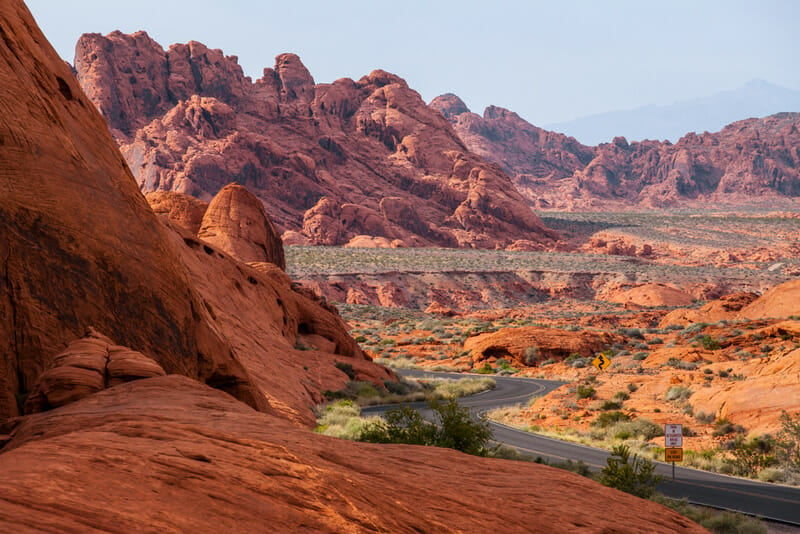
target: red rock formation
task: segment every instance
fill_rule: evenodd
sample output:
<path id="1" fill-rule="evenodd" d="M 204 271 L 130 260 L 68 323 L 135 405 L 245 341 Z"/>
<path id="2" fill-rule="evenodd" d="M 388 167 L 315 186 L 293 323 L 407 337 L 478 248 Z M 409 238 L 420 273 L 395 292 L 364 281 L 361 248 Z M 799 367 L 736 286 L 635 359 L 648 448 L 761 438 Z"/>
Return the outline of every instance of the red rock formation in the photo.
<path id="1" fill-rule="evenodd" d="M 296 55 L 283 53 L 255 84 L 243 76 L 234 59 L 196 43 L 174 45 L 166 52 L 142 32 L 129 36 L 116 32 L 104 37 L 94 34 L 82 37 L 76 52 L 75 66 L 82 84 L 107 119 L 143 191 L 172 190 L 208 200 L 233 179 L 262 199 L 273 222 L 294 241 L 343 246 L 358 235 L 385 239 L 397 246 L 507 247 L 515 242 L 535 243 L 549 242 L 558 236 L 546 228 L 515 189 L 507 175 L 466 149 L 444 117 L 427 106 L 401 78 L 380 70 L 356 81 L 345 79 L 318 86 Z"/>
<path id="2" fill-rule="evenodd" d="M 26 402 L 25 413 L 36 413 L 68 404 L 98 392 L 103 389 L 134 380 L 166 375 L 163 368 L 152 359 L 138 352 L 114 344 L 111 340 L 90 328 L 85 337 L 70 343 L 66 350 L 54 358 L 51 367 L 41 375 Z"/>
<path id="3" fill-rule="evenodd" d="M 516 186 L 525 195 L 531 186 L 538 184 L 544 185 L 556 180 L 568 177 L 588 164 L 594 156 L 595 149 L 582 145 L 573 138 L 533 126 L 511 111 L 494 106 L 487 107 L 482 116 L 471 112 L 456 95 L 448 94 L 437 97 L 429 105 L 439 111 L 452 123 L 459 136 L 468 148 L 485 159 L 499 165 L 513 177 Z M 526 195 L 528 199 L 545 208 L 550 207 L 546 199 Z"/>
<path id="4" fill-rule="evenodd" d="M 3 227 L 0 236 L 0 419 L 18 414 L 21 402 L 66 344 L 82 336 L 91 325 L 122 345 L 151 356 L 165 371 L 214 382 L 239 398 L 265 410 L 264 397 L 253 390 L 247 373 L 216 331 L 160 221 L 146 203 L 114 143 L 102 118 L 80 89 L 69 68 L 49 46 L 20 2 L 3 2 L 0 51 L 0 107 L 7 111 L 0 114 L 0 219 Z"/>
<path id="5" fill-rule="evenodd" d="M 101 531 L 181 531 L 197 533 L 237 532 L 408 533 L 490 532 L 497 529 L 500 522 L 504 533 L 554 532 L 701 533 L 704 529 L 665 507 L 600 485 L 590 479 L 538 464 L 472 457 L 442 448 L 358 443 L 317 435 L 251 409 L 221 393 L 183 377 L 169 376 L 136 381 L 118 386 L 56 410 L 27 417 L 0 456 L 0 528 L 7 532 L 86 532 L 88 526 Z"/>
<path id="6" fill-rule="evenodd" d="M 203 217 L 198 237 L 243 262 L 268 262 L 274 264 L 284 270 L 286 266 L 282 242 L 261 201 L 239 184 L 229 184 L 216 195 L 209 205 Z"/>
<path id="7" fill-rule="evenodd" d="M 523 327 L 521 328 L 505 328 L 497 331 L 468 338 L 464 344 L 464 350 L 471 351 L 474 363 L 502 358 L 521 366 L 532 366 L 548 359 L 561 360 L 576 353 L 584 357 L 591 357 L 622 338 L 613 334 L 587 331 L 574 332 L 550 327 Z"/>
<path id="8" fill-rule="evenodd" d="M 0 265 L 0 420 L 18 414 L 26 397 L 41 383 L 48 405 L 56 405 L 46 393 L 60 388 L 61 377 L 87 392 L 115 382 L 114 362 L 93 367 L 67 366 L 45 373 L 67 344 L 81 338 L 90 325 L 120 344 L 154 359 L 165 372 L 186 375 L 222 389 L 260 409 L 267 409 L 269 399 L 286 417 L 306 423 L 313 421 L 312 406 L 322 400 L 322 390 L 340 390 L 349 378 L 335 368 L 336 361 L 348 358 L 359 376 L 380 385 L 393 374 L 371 363 L 349 336 L 340 317 L 316 300 L 293 290 L 288 276 L 265 260 L 283 266 L 282 250 L 259 202 L 236 185 L 227 189 L 209 210 L 206 230 L 216 232 L 222 247 L 232 246 L 232 253 L 222 253 L 170 221 L 193 227 L 202 204 L 172 195 L 165 199 L 168 229 L 149 208 L 96 110 L 81 92 L 68 69 L 51 48 L 42 49 L 43 35 L 30 33 L 13 7 L 3 13 L 10 21 L 0 48 L 0 58 L 12 67 L 0 70 L 0 104 L 16 111 L 0 117 L 2 147 Z M 263 253 L 243 258 L 255 262 L 250 268 L 231 257 L 255 247 Z M 300 343 L 315 350 L 296 350 Z"/>
<path id="9" fill-rule="evenodd" d="M 454 126 L 458 134 L 470 150 L 502 166 L 512 176 L 517 187 L 528 200 L 539 207 L 562 209 L 588 209 L 609 206 L 667 207 L 711 200 L 731 204 L 751 204 L 754 198 L 800 197 L 800 113 L 783 113 L 760 119 L 748 119 L 731 124 L 718 133 L 688 134 L 676 143 L 651 141 L 628 143 L 622 136 L 597 147 L 586 147 L 563 135 L 537 128 L 503 108 L 488 107 L 483 117 L 471 113 L 455 95 L 444 95 L 433 100 L 430 105 L 441 112 Z"/>
<path id="10" fill-rule="evenodd" d="M 208 207 L 208 203 L 199 200 L 193 197 L 172 191 L 147 192 L 145 196 L 148 203 L 155 213 L 178 225 L 193 234 L 197 234 L 199 232 L 203 217 Z"/>

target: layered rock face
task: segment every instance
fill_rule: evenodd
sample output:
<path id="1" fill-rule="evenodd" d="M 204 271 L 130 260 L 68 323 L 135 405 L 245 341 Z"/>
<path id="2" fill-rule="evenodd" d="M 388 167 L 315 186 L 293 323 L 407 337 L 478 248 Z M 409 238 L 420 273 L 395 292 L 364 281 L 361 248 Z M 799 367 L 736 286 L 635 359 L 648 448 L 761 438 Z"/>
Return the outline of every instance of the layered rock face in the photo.
<path id="1" fill-rule="evenodd" d="M 455 95 L 444 95 L 431 102 L 452 124 L 469 149 L 500 165 L 513 176 L 515 185 L 530 202 L 539 207 L 558 209 L 582 209 L 635 206 L 648 208 L 673 207 L 707 201 L 747 205 L 759 200 L 800 197 L 800 113 L 783 113 L 760 119 L 749 119 L 733 123 L 717 133 L 688 134 L 676 143 L 653 141 L 628 143 L 622 136 L 596 147 L 587 147 L 566 136 L 537 128 L 510 111 L 494 107 L 487 108 L 483 117 L 470 112 Z"/>
<path id="2" fill-rule="evenodd" d="M 20 2 L 3 3 L 0 54 L 0 106 L 11 111 L 0 116 L 0 420 L 19 415 L 23 410 L 34 411 L 56 407 L 117 383 L 119 358 L 128 363 L 138 361 L 145 377 L 151 360 L 154 373 L 181 374 L 219 388 L 258 409 L 269 411 L 270 400 L 285 417 L 306 423 L 313 421 L 312 406 L 322 400 L 322 390 L 339 390 L 349 378 L 335 367 L 336 361 L 347 357 L 360 377 L 380 385 L 391 373 L 371 363 L 349 336 L 341 319 L 310 296 L 296 292 L 285 273 L 282 246 L 260 202 L 236 185 L 225 189 L 206 210 L 202 202 L 164 193 L 151 200 L 167 219 L 167 228 L 147 204 L 99 113 L 80 89 L 68 67 L 55 55 Z M 95 353 L 65 350 L 66 346 L 83 337 L 90 327 L 103 334 L 105 341 L 85 340 L 80 343 L 120 346 L 126 349 L 99 348 Z M 209 244 L 195 237 L 203 225 Z M 294 349 L 301 343 L 311 351 Z"/>
<path id="3" fill-rule="evenodd" d="M 351 241 L 372 246 L 506 247 L 516 242 L 535 248 L 558 237 L 534 214 L 503 171 L 467 149 L 444 118 L 428 106 L 400 77 L 378 70 L 358 80 L 341 79 L 329 84 L 316 84 L 296 54 L 282 54 L 255 84 L 243 74 L 235 59 L 195 42 L 163 49 L 143 32 L 127 35 L 117 32 L 107 35 L 83 35 L 76 49 L 75 67 L 81 84 L 105 117 L 143 191 L 174 190 L 207 201 L 232 180 L 252 191 L 265 205 L 270 216 L 289 242 L 343 246 Z"/>

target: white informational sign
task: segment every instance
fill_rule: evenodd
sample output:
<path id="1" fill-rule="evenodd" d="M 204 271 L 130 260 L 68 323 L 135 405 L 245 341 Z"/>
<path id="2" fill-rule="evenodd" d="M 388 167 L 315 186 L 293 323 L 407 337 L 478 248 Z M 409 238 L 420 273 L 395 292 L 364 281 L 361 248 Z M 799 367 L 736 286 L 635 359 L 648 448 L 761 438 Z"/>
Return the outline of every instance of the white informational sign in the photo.
<path id="1" fill-rule="evenodd" d="M 671 448 L 682 447 L 682 424 L 665 424 L 665 448 Z"/>

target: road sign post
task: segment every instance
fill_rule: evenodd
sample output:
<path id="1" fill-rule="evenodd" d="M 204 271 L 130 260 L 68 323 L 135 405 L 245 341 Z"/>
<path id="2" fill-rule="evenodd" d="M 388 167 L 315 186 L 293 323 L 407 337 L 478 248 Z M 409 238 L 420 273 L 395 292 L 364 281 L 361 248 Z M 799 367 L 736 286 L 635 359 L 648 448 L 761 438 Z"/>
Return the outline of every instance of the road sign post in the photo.
<path id="1" fill-rule="evenodd" d="M 682 462 L 683 458 L 682 437 L 682 425 L 678 424 L 665 424 L 665 462 L 672 462 L 672 477 L 675 481 L 675 462 Z"/>

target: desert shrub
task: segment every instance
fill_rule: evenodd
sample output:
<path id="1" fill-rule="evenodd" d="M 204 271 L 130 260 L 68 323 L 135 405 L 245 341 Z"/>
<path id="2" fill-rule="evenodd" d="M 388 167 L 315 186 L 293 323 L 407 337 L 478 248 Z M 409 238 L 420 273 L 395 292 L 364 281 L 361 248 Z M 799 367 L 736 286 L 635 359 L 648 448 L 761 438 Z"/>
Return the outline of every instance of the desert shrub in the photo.
<path id="1" fill-rule="evenodd" d="M 631 399 L 630 398 L 630 396 L 628 392 L 623 391 L 619 391 L 614 395 L 613 399 L 616 401 L 620 402 Z"/>
<path id="2" fill-rule="evenodd" d="M 570 365 L 574 368 L 585 368 L 588 364 L 590 359 L 586 358 L 580 358 L 571 362 Z"/>
<path id="3" fill-rule="evenodd" d="M 551 365 L 555 363 L 555 360 L 551 358 L 541 362 L 539 365 L 541 367 Z"/>
<path id="4" fill-rule="evenodd" d="M 737 513 L 725 511 L 720 511 L 709 508 L 692 506 L 686 499 L 674 500 L 656 493 L 651 499 L 656 502 L 672 509 L 678 513 L 694 521 L 712 532 L 722 534 L 734 533 L 741 534 L 767 534 L 767 527 L 757 519 Z"/>
<path id="5" fill-rule="evenodd" d="M 663 435 L 663 427 L 645 418 L 640 418 L 632 421 L 621 421 L 609 427 L 608 434 L 618 439 L 625 439 L 638 438 L 645 441 L 648 441 L 656 437 Z"/>
<path id="6" fill-rule="evenodd" d="M 603 402 L 600 408 L 600 409 L 605 411 L 612 410 L 618 410 L 622 407 L 622 403 L 616 401 L 608 400 Z"/>
<path id="7" fill-rule="evenodd" d="M 638 352 L 634 354 L 633 355 L 632 359 L 636 361 L 641 361 L 645 359 L 649 356 L 649 352 Z"/>
<path id="8" fill-rule="evenodd" d="M 483 366 L 476 371 L 475 372 L 479 374 L 495 374 L 495 370 L 489 362 L 485 362 Z"/>
<path id="9" fill-rule="evenodd" d="M 774 453 L 775 443 L 771 437 L 767 436 L 754 437 L 749 440 L 745 440 L 740 436 L 735 440 L 732 451 L 733 453 L 733 458 L 729 460 L 733 468 L 734 473 L 739 475 L 751 477 L 757 476 L 760 471 L 775 464 L 776 460 Z"/>
<path id="10" fill-rule="evenodd" d="M 705 335 L 700 338 L 701 345 L 704 349 L 709 350 L 717 350 L 721 348 L 720 341 L 714 338 L 709 335 Z"/>
<path id="11" fill-rule="evenodd" d="M 724 436 L 733 433 L 744 433 L 745 429 L 740 425 L 735 425 L 726 419 L 719 419 L 714 424 L 714 429 L 711 436 L 717 437 Z"/>
<path id="12" fill-rule="evenodd" d="M 648 460 L 636 454 L 631 455 L 629 447 L 622 445 L 613 447 L 612 452 L 600 474 L 600 482 L 605 485 L 634 495 L 643 498 L 650 498 L 654 493 L 655 487 L 661 479 L 655 472 L 655 464 Z"/>
<path id="13" fill-rule="evenodd" d="M 628 383 L 627 386 L 628 391 L 632 393 L 637 391 L 638 389 L 638 385 L 634 383 Z"/>
<path id="14" fill-rule="evenodd" d="M 699 411 L 695 413 L 694 417 L 697 421 L 701 423 L 708 424 L 712 423 L 716 419 L 715 414 L 711 413 L 707 413 L 703 411 Z"/>
<path id="15" fill-rule="evenodd" d="M 710 324 L 703 322 L 699 322 L 701 323 L 696 323 L 686 326 L 683 330 L 682 334 L 685 335 L 695 334 L 701 331 L 706 328 Z"/>
<path id="16" fill-rule="evenodd" d="M 433 411 L 436 421 L 432 423 L 424 420 L 419 412 L 406 406 L 386 412 L 384 420 L 374 422 L 363 429 L 359 437 L 360 440 L 377 443 L 400 443 L 435 446 L 455 449 L 473 455 L 485 456 L 489 454 L 488 444 L 493 436 L 486 419 L 473 420 L 468 409 L 461 406 L 453 399 L 446 402 L 432 401 L 429 405 Z"/>
<path id="17" fill-rule="evenodd" d="M 349 439 L 353 440 L 358 437 L 365 425 L 369 425 L 369 420 L 360 417 L 360 408 L 350 400 L 339 400 L 337 402 L 327 405 L 319 415 L 317 419 L 318 427 L 314 430 L 319 433 L 344 439 Z"/>
<path id="18" fill-rule="evenodd" d="M 587 399 L 594 398 L 596 391 L 592 386 L 584 385 L 579 385 L 576 392 L 578 399 Z"/>
<path id="19" fill-rule="evenodd" d="M 690 397 L 692 393 L 690 389 L 686 387 L 682 386 L 671 386 L 665 395 L 665 400 L 670 401 L 682 401 L 686 400 Z"/>
<path id="20" fill-rule="evenodd" d="M 626 421 L 630 420 L 630 416 L 620 411 L 609 411 L 605 412 L 602 412 L 591 424 L 596 427 L 602 428 L 606 428 L 615 423 L 622 421 Z"/>
<path id="21" fill-rule="evenodd" d="M 647 342 L 648 345 L 663 344 L 664 342 L 662 338 L 658 337 L 656 337 L 649 339 Z"/>
<path id="22" fill-rule="evenodd" d="M 524 348 L 523 355 L 523 363 L 527 366 L 531 367 L 535 365 L 539 359 L 539 349 L 535 346 Z"/>
<path id="23" fill-rule="evenodd" d="M 621 335 L 634 339 L 644 339 L 644 335 L 639 328 L 620 328 L 616 331 Z"/>

